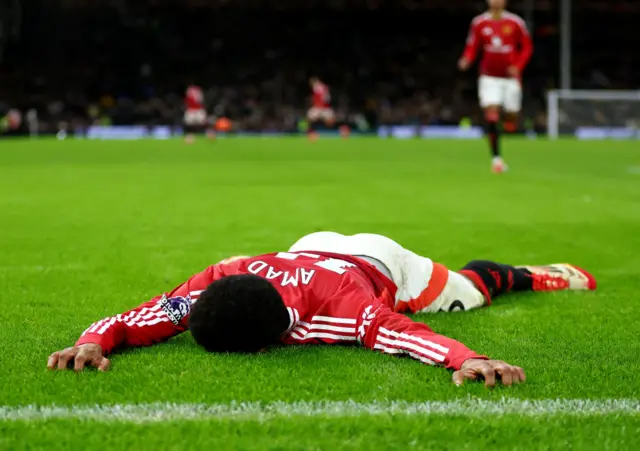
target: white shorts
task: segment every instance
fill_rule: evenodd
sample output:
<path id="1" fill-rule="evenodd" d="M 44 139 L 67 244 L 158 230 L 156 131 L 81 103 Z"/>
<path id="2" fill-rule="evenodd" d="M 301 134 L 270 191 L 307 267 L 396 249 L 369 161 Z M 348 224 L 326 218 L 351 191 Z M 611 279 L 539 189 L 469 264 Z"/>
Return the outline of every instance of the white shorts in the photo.
<path id="1" fill-rule="evenodd" d="M 207 119 L 207 115 L 205 109 L 191 109 L 185 111 L 184 116 L 184 124 L 187 126 L 205 126 Z"/>
<path id="2" fill-rule="evenodd" d="M 333 232 L 317 232 L 300 238 L 289 250 L 290 252 L 311 251 L 336 253 L 354 256 L 365 256 L 379 261 L 387 268 L 392 280 L 398 289 L 396 295 L 396 311 L 429 312 L 468 310 L 486 305 L 484 296 L 467 278 L 408 250 L 389 238 L 373 234 L 361 234 L 347 236 Z"/>
<path id="3" fill-rule="evenodd" d="M 522 97 L 522 87 L 519 80 L 511 78 L 504 78 L 481 75 L 478 81 L 478 92 L 480 104 L 482 108 L 495 105 L 500 106 L 507 112 L 515 113 L 521 111 Z"/>
<path id="4" fill-rule="evenodd" d="M 319 120 L 328 121 L 332 121 L 335 119 L 335 115 L 333 109 L 329 107 L 324 108 L 320 107 L 313 107 L 308 110 L 307 116 L 308 120 L 314 122 Z"/>

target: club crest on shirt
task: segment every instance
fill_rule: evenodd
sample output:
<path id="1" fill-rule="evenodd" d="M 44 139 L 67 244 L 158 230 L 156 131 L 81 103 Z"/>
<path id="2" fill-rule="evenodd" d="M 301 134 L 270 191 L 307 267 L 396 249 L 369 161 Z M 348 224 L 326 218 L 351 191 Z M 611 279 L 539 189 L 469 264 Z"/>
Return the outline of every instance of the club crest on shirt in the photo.
<path id="1" fill-rule="evenodd" d="M 510 25 L 505 25 L 502 30 L 503 34 L 508 35 L 510 35 L 513 31 L 513 27 Z"/>
<path id="2" fill-rule="evenodd" d="M 161 308 L 167 315 L 172 322 L 177 325 L 184 318 L 189 314 L 192 302 L 190 296 L 182 297 L 178 296 L 169 298 L 164 293 L 159 303 Z"/>

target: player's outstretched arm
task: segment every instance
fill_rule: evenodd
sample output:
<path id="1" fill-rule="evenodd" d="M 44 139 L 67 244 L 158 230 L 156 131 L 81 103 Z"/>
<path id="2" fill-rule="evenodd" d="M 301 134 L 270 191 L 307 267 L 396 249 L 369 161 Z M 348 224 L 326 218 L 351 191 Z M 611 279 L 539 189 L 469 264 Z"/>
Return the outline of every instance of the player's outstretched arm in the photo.
<path id="1" fill-rule="evenodd" d="M 359 321 L 358 330 L 360 341 L 365 347 L 390 354 L 409 356 L 426 364 L 442 366 L 454 370 L 452 380 L 456 385 L 460 385 L 466 380 L 473 380 L 484 379 L 486 386 L 490 387 L 495 385 L 497 380 L 501 380 L 504 385 L 511 385 L 525 381 L 524 371 L 520 368 L 510 365 L 504 362 L 490 359 L 473 351 L 458 341 L 435 333 L 428 326 L 423 323 L 416 322 L 405 316 L 395 312 L 383 305 L 372 305 L 366 309 Z"/>
<path id="2" fill-rule="evenodd" d="M 49 357 L 48 366 L 51 370 L 73 368 L 79 372 L 87 366 L 93 366 L 104 371 L 109 368 L 109 361 L 104 357 L 118 348 L 148 346 L 168 339 L 187 330 L 187 318 L 191 305 L 191 298 L 175 296 L 170 298 L 163 295 L 124 313 L 102 319 L 94 323 L 86 329 L 76 342 L 75 346 L 54 353 Z"/>
<path id="3" fill-rule="evenodd" d="M 533 42 L 524 22 L 520 24 L 520 48 L 513 66 L 517 70 L 518 74 L 522 72 L 529 61 L 533 53 Z"/>
<path id="4" fill-rule="evenodd" d="M 188 317 L 192 304 L 212 280 L 220 275 L 214 272 L 214 267 L 209 267 L 204 271 L 195 275 L 169 293 L 155 298 L 129 311 L 97 321 L 88 327 L 82 334 L 74 346 L 54 353 L 48 358 L 48 368 L 53 369 L 65 369 L 71 367 L 78 371 L 89 365 L 105 371 L 109 366 L 109 361 L 104 356 L 108 355 L 118 348 L 147 346 L 164 341 L 187 330 L 188 326 Z"/>
<path id="5" fill-rule="evenodd" d="M 478 37 L 478 30 L 475 22 L 472 22 L 469 31 L 465 45 L 465 47 L 462 55 L 458 62 L 458 68 L 462 71 L 466 71 L 473 63 L 478 53 L 480 45 L 480 41 Z"/>

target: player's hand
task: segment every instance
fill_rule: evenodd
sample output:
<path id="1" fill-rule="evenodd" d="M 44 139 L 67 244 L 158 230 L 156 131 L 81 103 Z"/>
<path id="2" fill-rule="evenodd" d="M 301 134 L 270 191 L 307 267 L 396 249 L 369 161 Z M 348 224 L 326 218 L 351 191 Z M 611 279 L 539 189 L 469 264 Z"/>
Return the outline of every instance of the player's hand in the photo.
<path id="1" fill-rule="evenodd" d="M 470 66 L 470 62 L 465 58 L 463 56 L 458 62 L 458 66 L 459 70 L 464 71 L 468 70 Z"/>
<path id="2" fill-rule="evenodd" d="M 67 348 L 61 351 L 55 352 L 48 357 L 47 367 L 52 370 L 63 370 L 69 368 L 72 363 L 74 371 L 81 371 L 86 367 L 94 367 L 101 371 L 108 371 L 110 364 L 109 359 L 105 358 L 100 345 L 92 343 L 88 343 L 77 346 Z"/>
<path id="3" fill-rule="evenodd" d="M 459 371 L 454 372 L 452 377 L 453 383 L 459 386 L 463 384 L 465 380 L 476 380 L 480 378 L 484 379 L 486 387 L 494 387 L 499 378 L 504 386 L 509 386 L 513 384 L 518 384 L 526 380 L 525 372 L 522 368 L 511 365 L 503 361 L 497 360 L 467 359 L 462 365 Z"/>
<path id="4" fill-rule="evenodd" d="M 519 77 L 520 73 L 520 71 L 518 67 L 514 66 L 509 66 L 507 69 L 508 74 L 512 77 L 515 78 Z"/>

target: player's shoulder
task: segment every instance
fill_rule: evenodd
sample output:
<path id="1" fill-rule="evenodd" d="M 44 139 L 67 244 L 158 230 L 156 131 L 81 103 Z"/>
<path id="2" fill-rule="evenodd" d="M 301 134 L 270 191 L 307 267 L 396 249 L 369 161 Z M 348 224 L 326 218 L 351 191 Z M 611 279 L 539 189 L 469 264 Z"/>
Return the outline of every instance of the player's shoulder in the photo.
<path id="1" fill-rule="evenodd" d="M 516 24 L 521 27 L 526 28 L 526 23 L 522 17 L 516 14 L 511 12 L 505 11 L 503 14 L 503 18 Z"/>
<path id="2" fill-rule="evenodd" d="M 478 26 L 487 21 L 491 20 L 491 15 L 488 11 L 483 13 L 476 16 L 472 19 L 471 24 L 473 27 Z"/>

